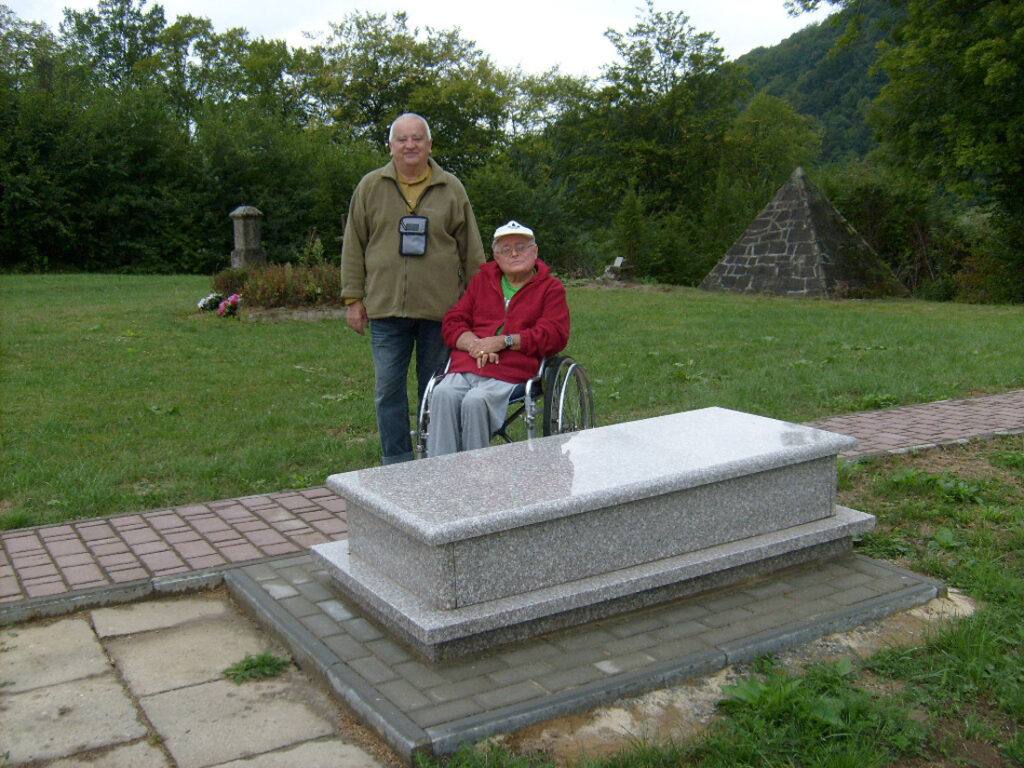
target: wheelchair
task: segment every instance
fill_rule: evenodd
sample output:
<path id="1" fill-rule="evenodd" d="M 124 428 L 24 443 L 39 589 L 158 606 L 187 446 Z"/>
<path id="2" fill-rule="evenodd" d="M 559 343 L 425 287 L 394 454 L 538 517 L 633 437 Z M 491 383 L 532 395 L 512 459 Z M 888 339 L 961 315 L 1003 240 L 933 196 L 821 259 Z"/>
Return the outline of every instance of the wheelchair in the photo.
<path id="1" fill-rule="evenodd" d="M 542 359 L 536 375 L 527 381 L 516 385 L 510 397 L 508 410 L 504 422 L 492 435 L 492 442 L 508 442 L 573 432 L 593 427 L 595 423 L 593 394 L 588 375 L 584 367 L 567 354 Z M 447 375 L 448 367 L 447 363 L 444 371 L 433 376 L 428 384 L 420 405 L 416 432 L 414 436 L 414 454 L 417 459 L 426 457 L 430 418 L 429 405 L 433 388 Z"/>

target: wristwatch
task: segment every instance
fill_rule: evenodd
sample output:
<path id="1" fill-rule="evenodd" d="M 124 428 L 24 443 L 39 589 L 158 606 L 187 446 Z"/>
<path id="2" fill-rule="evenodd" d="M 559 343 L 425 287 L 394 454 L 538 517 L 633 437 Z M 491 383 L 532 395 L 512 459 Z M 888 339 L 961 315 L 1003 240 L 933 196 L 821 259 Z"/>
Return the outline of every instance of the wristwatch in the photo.
<path id="1" fill-rule="evenodd" d="M 512 335 L 508 334 L 504 336 L 505 349 L 509 349 L 513 348 L 514 340 Z"/>

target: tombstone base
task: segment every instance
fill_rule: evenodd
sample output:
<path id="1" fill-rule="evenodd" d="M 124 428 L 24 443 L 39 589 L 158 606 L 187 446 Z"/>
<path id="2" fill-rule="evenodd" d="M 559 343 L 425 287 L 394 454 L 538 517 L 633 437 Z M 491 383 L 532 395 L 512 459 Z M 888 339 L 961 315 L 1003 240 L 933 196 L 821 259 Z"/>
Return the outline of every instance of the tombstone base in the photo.
<path id="1" fill-rule="evenodd" d="M 439 610 L 361 561 L 349 557 L 349 542 L 344 540 L 312 547 L 314 559 L 326 567 L 335 585 L 379 623 L 431 661 L 484 651 L 511 642 L 731 585 L 796 565 L 835 558 L 851 552 L 853 537 L 874 527 L 874 517 L 855 510 L 839 507 L 833 517 L 675 557 L 454 610 Z"/>

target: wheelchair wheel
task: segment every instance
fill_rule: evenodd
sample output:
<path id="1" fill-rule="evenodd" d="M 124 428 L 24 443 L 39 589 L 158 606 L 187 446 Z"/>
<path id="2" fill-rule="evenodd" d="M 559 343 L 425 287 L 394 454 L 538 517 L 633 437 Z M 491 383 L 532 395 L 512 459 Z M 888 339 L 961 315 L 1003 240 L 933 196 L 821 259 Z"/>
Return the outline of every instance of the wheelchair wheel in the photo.
<path id="1" fill-rule="evenodd" d="M 549 360 L 545 374 L 544 393 L 544 409 L 542 427 L 544 436 L 577 431 L 593 427 L 595 422 L 594 418 L 593 395 L 588 375 L 582 366 L 569 356 L 559 356 Z"/>

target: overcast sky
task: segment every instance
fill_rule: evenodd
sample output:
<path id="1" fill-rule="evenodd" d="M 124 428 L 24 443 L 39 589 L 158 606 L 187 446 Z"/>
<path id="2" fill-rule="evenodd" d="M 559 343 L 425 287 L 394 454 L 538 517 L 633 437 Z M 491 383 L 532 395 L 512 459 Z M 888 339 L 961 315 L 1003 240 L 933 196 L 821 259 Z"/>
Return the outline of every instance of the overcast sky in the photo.
<path id="1" fill-rule="evenodd" d="M 471 40 L 500 67 L 520 66 L 526 73 L 537 73 L 558 65 L 567 74 L 597 76 L 601 66 L 614 61 L 614 50 L 603 34 L 609 27 L 624 33 L 635 23 L 640 2 L 629 0 L 521 0 L 506 7 L 477 0 L 437 0 L 406 5 L 386 0 L 174 0 L 165 0 L 162 4 L 169 23 L 182 14 L 209 18 L 218 32 L 240 25 L 253 35 L 285 40 L 293 46 L 309 45 L 302 33 L 326 31 L 330 21 L 341 21 L 349 12 L 393 12 L 406 9 L 411 27 L 460 28 L 463 39 Z M 705 0 L 687 3 L 654 1 L 658 12 L 681 11 L 690 17 L 690 24 L 699 32 L 712 31 L 731 59 L 756 47 L 773 45 L 812 22 L 825 18 L 825 11 L 794 18 L 788 16 L 781 0 Z M 56 32 L 66 7 L 81 10 L 98 6 L 96 0 L 1 0 L 23 21 L 44 21 Z"/>

